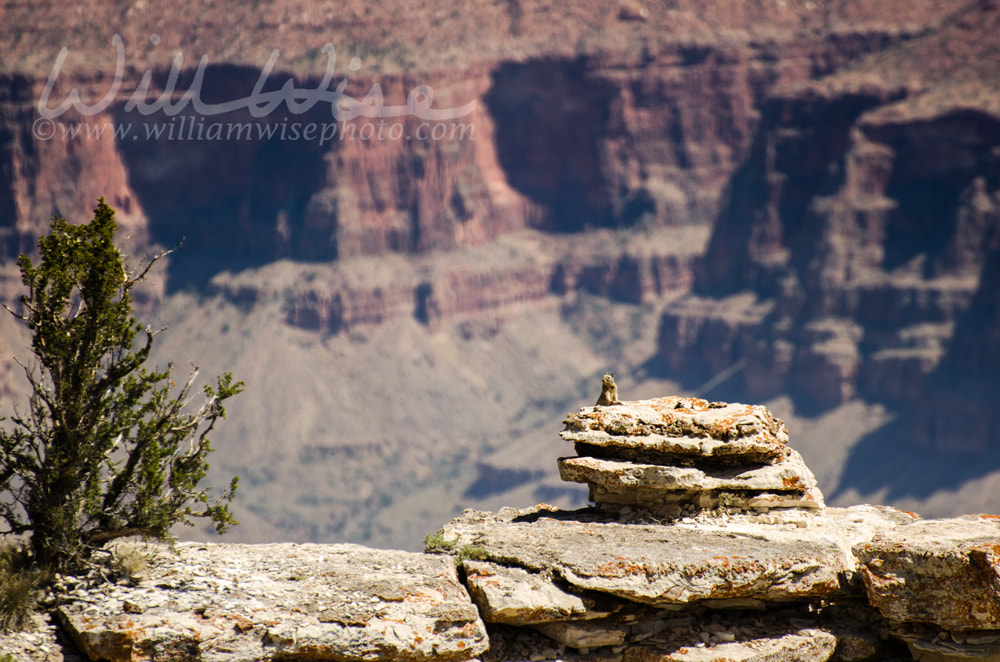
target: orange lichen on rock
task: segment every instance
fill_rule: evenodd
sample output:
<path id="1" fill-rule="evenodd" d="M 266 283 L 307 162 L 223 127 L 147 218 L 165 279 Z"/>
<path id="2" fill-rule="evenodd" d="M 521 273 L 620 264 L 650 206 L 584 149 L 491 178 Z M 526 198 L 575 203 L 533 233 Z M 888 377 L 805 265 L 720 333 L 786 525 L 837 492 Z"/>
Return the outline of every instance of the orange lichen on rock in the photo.
<path id="1" fill-rule="evenodd" d="M 788 435 L 783 422 L 762 406 L 708 401 L 701 399 L 672 396 L 623 403 L 612 407 L 586 407 L 567 416 L 561 438 L 573 442 L 578 456 L 558 459 L 561 479 L 588 484 L 594 503 L 657 507 L 680 503 L 693 503 L 699 508 L 745 508 L 762 511 L 774 508 L 823 508 L 823 500 L 815 478 L 796 451 L 787 446 Z"/>

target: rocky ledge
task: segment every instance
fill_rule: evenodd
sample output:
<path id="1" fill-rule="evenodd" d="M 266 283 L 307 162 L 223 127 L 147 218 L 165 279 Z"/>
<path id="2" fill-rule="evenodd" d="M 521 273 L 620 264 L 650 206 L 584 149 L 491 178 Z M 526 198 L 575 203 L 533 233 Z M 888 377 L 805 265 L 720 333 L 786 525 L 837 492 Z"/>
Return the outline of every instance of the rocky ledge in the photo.
<path id="1" fill-rule="evenodd" d="M 448 558 L 350 545 L 271 544 L 243 545 L 180 543 L 173 549 L 155 545 L 135 553 L 147 555 L 148 568 L 129 583 L 67 588 L 67 602 L 57 608 L 57 616 L 84 655 L 90 659 L 123 662 L 146 660 L 256 662 L 267 660 L 468 660 L 485 651 L 488 645 L 484 626 Z"/>
<path id="2" fill-rule="evenodd" d="M 848 508 L 794 509 L 732 514 L 715 509 L 663 523 L 640 510 L 623 509 L 615 521 L 596 509 L 569 512 L 547 508 L 505 509 L 496 514 L 468 511 L 439 530 L 436 549 L 454 549 L 466 584 L 490 631 L 490 660 L 515 659 L 540 645 L 531 638 L 542 633 L 562 659 L 613 660 L 877 660 L 892 659 L 959 660 L 1000 660 L 1000 626 L 997 622 L 1000 525 L 995 516 L 970 516 L 956 520 L 921 520 L 918 516 L 890 508 L 864 505 Z"/>
<path id="3" fill-rule="evenodd" d="M 59 578 L 53 616 L 84 657 L 111 662 L 305 660 L 558 660 L 624 662 L 928 660 L 933 662 L 1000 661 L 1000 517 L 991 514 L 933 521 L 888 507 L 826 508 L 812 475 L 789 445 L 785 425 L 764 408 L 683 398 L 660 399 L 581 409 L 567 418 L 563 438 L 574 443 L 578 456 L 559 460 L 563 478 L 590 483 L 595 506 L 569 512 L 545 505 L 494 513 L 467 511 L 427 538 L 427 554 L 371 549 L 350 545 L 155 545 L 135 547 L 144 562 L 119 582 Z M 26 644 L 24 635 L 0 636 L 0 652 L 15 651 L 20 659 L 56 662 L 52 626 Z"/>

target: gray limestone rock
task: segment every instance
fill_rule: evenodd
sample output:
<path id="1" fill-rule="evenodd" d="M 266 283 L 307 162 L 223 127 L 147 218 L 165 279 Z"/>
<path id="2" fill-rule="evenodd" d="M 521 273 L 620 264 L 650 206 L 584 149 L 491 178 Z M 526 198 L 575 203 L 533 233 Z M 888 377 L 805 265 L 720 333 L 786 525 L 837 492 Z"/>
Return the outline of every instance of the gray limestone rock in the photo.
<path id="1" fill-rule="evenodd" d="M 490 662 L 530 660 L 592 661 L 596 660 L 707 661 L 741 660 L 869 662 L 876 660 L 900 659 L 905 653 L 900 646 L 882 642 L 877 636 L 860 635 L 855 631 L 859 621 L 876 628 L 880 619 L 865 606 L 854 618 L 840 611 L 816 613 L 800 603 L 760 612 L 731 609 L 717 610 L 691 606 L 670 610 L 635 605 L 605 619 L 536 625 L 529 628 L 492 627 L 491 633 L 492 650 L 483 657 Z M 540 631 L 566 649 L 562 654 L 541 654 L 552 643 L 536 639 Z"/>
<path id="2" fill-rule="evenodd" d="M 651 511 L 672 504 L 689 504 L 698 508 L 734 507 L 761 510 L 776 508 L 824 508 L 824 501 L 815 478 L 798 453 L 787 446 L 788 435 L 783 423 L 762 406 L 708 402 L 693 398 L 667 397 L 608 406 L 588 407 L 566 417 L 562 438 L 573 442 L 578 456 L 558 459 L 561 479 L 588 484 L 593 503 L 637 506 Z"/>
<path id="3" fill-rule="evenodd" d="M 532 573 L 520 568 L 505 566 L 493 563 L 465 560 L 462 564 L 466 574 L 466 584 L 486 622 L 522 625 L 579 619 L 592 619 L 606 617 L 611 612 L 606 608 L 597 608 L 592 599 L 586 600 L 557 586 L 550 577 L 542 573 Z"/>
<path id="4" fill-rule="evenodd" d="M 179 543 L 175 552 L 163 546 L 150 546 L 151 560 L 143 580 L 132 586 L 106 584 L 70 593 L 71 601 L 58 607 L 58 616 L 83 653 L 93 659 L 113 662 L 151 659 L 175 661 L 252 662 L 275 659 L 398 660 L 467 660 L 475 658 L 489 647 L 484 626 L 464 587 L 459 583 L 453 562 L 446 557 L 344 545 L 306 545 L 288 544 L 242 545 Z"/>
<path id="5" fill-rule="evenodd" d="M 35 614 L 27 631 L 19 631 L 5 632 L 0 629 L 0 660 L 12 660 L 18 662 L 64 662 L 64 657 L 57 633 L 57 627 L 48 614 Z"/>
<path id="6" fill-rule="evenodd" d="M 560 435 L 564 440 L 576 442 L 578 454 L 584 455 L 596 452 L 623 459 L 638 459 L 658 463 L 672 463 L 677 457 L 723 459 L 742 463 L 774 461 L 783 455 L 788 438 L 784 423 L 775 417 L 763 406 L 707 402 L 701 399 L 670 396 L 606 407 L 587 407 L 569 415 L 564 421 L 566 428 Z"/>
<path id="7" fill-rule="evenodd" d="M 825 631 L 817 629 L 803 629 L 779 636 L 723 643 L 709 647 L 684 647 L 672 652 L 665 652 L 650 648 L 635 647 L 628 650 L 622 662 L 824 662 L 830 659 L 837 645 L 837 640 L 835 636 Z"/>
<path id="8" fill-rule="evenodd" d="M 631 602 L 662 606 L 689 604 L 704 600 L 794 600 L 829 595 L 842 591 L 858 568 L 850 547 L 871 539 L 878 532 L 913 520 L 911 516 L 889 508 L 864 507 L 848 509 L 830 509 L 814 514 L 803 511 L 771 515 L 764 522 L 751 515 L 679 520 L 670 525 L 626 524 L 576 517 L 574 513 L 554 510 L 519 511 L 507 508 L 496 514 L 468 511 L 441 529 L 442 538 L 456 541 L 456 546 L 473 545 L 493 562 L 534 572 L 534 582 L 545 572 L 576 591 L 597 591 Z"/>
<path id="9" fill-rule="evenodd" d="M 741 493 L 752 492 L 785 493 L 801 495 L 811 491 L 818 494 L 816 479 L 797 452 L 790 449 L 781 460 L 773 464 L 727 467 L 713 469 L 645 464 L 589 457 L 559 458 L 560 474 L 563 480 L 586 483 L 604 488 L 604 492 L 596 492 L 591 496 L 623 494 L 636 489 L 641 490 L 645 501 L 666 501 L 668 492 L 728 492 Z M 611 497 L 598 500 L 615 502 Z M 819 506 L 823 502 L 820 495 Z"/>
<path id="10" fill-rule="evenodd" d="M 921 628 L 908 623 L 893 630 L 893 636 L 905 642 L 909 649 L 913 659 L 925 662 L 1000 662 L 1000 630 L 985 630 L 957 631 L 952 632 Z"/>
<path id="11" fill-rule="evenodd" d="M 871 541 L 857 546 L 855 552 L 863 563 L 863 576 L 870 602 L 890 621 L 931 623 L 946 630 L 1000 630 L 1000 517 L 993 515 L 973 515 L 950 519 L 925 520 L 882 532 Z"/>
<path id="12" fill-rule="evenodd" d="M 554 622 L 535 625 L 534 628 L 559 643 L 576 649 L 607 646 L 618 646 L 624 643 L 626 639 L 626 632 L 619 623 L 613 622 L 606 623 L 599 621 L 572 621 L 570 622 Z"/>

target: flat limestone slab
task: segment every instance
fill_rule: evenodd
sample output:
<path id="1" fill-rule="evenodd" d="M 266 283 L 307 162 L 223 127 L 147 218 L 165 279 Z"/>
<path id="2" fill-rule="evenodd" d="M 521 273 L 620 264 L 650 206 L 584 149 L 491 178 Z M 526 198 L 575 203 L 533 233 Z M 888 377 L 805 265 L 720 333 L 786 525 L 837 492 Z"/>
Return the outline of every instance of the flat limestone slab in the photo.
<path id="1" fill-rule="evenodd" d="M 484 562 L 467 560 L 462 563 L 466 574 L 466 584 L 484 619 L 489 622 L 513 625 L 526 625 L 578 619 L 592 619 L 607 616 L 609 612 L 595 612 L 592 600 L 586 601 L 581 596 L 570 593 L 555 585 L 549 577 L 519 568 Z"/>
<path id="2" fill-rule="evenodd" d="M 485 628 L 449 557 L 367 548 L 355 545 L 308 545 L 286 544 L 246 545 L 179 543 L 176 555 L 164 546 L 149 546 L 153 559 L 138 586 L 107 584 L 69 594 L 75 601 L 58 607 L 58 616 L 83 653 L 91 659 L 113 662 L 151 659 L 244 662 L 271 660 L 470 660 L 489 648 Z"/>
<path id="3" fill-rule="evenodd" d="M 626 638 L 626 633 L 620 624 L 614 623 L 607 625 L 592 621 L 582 621 L 578 622 L 558 622 L 546 623 L 534 626 L 535 629 L 561 644 L 578 649 L 605 646 L 618 646 L 624 643 Z"/>
<path id="4" fill-rule="evenodd" d="M 738 507 L 742 509 L 760 511 L 793 508 L 820 509 L 826 507 L 822 493 L 817 488 L 801 491 L 762 492 L 692 491 L 673 491 L 653 490 L 642 487 L 610 487 L 590 484 L 589 499 L 599 505 L 611 504 L 617 506 L 626 505 L 653 511 L 662 506 L 691 503 L 700 508 Z"/>
<path id="5" fill-rule="evenodd" d="M 1000 515 L 971 515 L 952 519 L 939 519 L 916 522 L 898 529 L 881 533 L 870 542 L 857 546 L 855 552 L 863 563 L 862 571 L 870 602 L 890 621 L 931 623 L 948 630 L 1000 630 Z"/>
<path id="6" fill-rule="evenodd" d="M 643 488 L 648 491 L 735 491 L 801 492 L 817 487 L 817 481 L 798 453 L 790 449 L 787 455 L 779 462 L 762 466 L 740 467 L 722 467 L 714 470 L 686 467 L 646 464 L 588 457 L 575 457 L 561 458 L 557 461 L 562 480 L 599 485 L 620 490 L 628 488 Z"/>
<path id="7" fill-rule="evenodd" d="M 731 460 L 736 463 L 774 461 L 784 454 L 788 436 L 783 421 L 774 417 L 764 406 L 733 403 L 711 403 L 701 399 L 671 396 L 647 400 L 635 401 L 607 407 L 586 407 L 564 419 L 566 428 L 560 435 L 564 440 L 576 442 L 578 454 L 599 454 L 604 457 L 642 460 L 655 463 L 671 463 L 672 458 L 681 457 Z"/>
<path id="8" fill-rule="evenodd" d="M 1000 631 L 995 630 L 961 631 L 953 633 L 940 632 L 933 634 L 919 634 L 898 628 L 893 631 L 893 636 L 906 642 L 914 660 L 930 660 L 934 662 L 968 662 L 972 659 L 976 662 L 1000 662 Z"/>
<path id="9" fill-rule="evenodd" d="M 711 647 L 683 647 L 671 653 L 666 653 L 652 649 L 634 648 L 629 650 L 624 658 L 625 662 L 779 662 L 785 661 L 804 662 L 824 662 L 830 659 L 836 649 L 837 641 L 836 637 L 828 632 L 817 629 L 803 629 L 781 636 L 721 644 Z"/>
<path id="10" fill-rule="evenodd" d="M 540 508 L 532 512 L 505 508 L 497 514 L 468 511 L 442 528 L 439 535 L 459 547 L 471 546 L 494 563 L 531 571 L 535 580 L 548 574 L 574 591 L 596 591 L 633 602 L 665 607 L 707 600 L 791 600 L 830 594 L 841 590 L 841 580 L 859 569 L 851 546 L 871 540 L 876 533 L 913 520 L 912 516 L 890 508 L 864 507 L 768 515 L 766 521 L 753 516 L 727 516 L 716 521 L 681 520 L 669 525 L 623 524 L 591 518 L 592 511 L 559 511 Z"/>

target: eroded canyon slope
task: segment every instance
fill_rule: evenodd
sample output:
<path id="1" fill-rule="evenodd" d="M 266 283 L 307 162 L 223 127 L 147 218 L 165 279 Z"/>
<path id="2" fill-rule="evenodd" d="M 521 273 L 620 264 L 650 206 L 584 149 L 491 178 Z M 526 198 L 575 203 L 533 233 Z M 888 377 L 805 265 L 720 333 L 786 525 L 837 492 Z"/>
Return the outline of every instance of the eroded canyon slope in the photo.
<path id="1" fill-rule="evenodd" d="M 997 401 L 997 272 L 1000 254 L 1000 49 L 990 36 L 1000 24 L 996 3 L 983 2 L 951 17 L 939 29 L 851 64 L 828 76 L 783 88 L 763 104 L 761 124 L 748 158 L 732 179 L 692 295 L 667 308 L 659 341 L 662 356 L 678 371 L 740 366 L 737 388 L 751 399 L 792 392 L 804 409 L 822 410 L 853 399 L 887 403 L 899 418 L 854 448 L 840 488 L 870 493 L 888 485 L 891 496 L 923 495 L 995 469 L 999 441 L 988 404 Z M 897 477 L 886 476 L 883 461 L 902 456 Z"/>
<path id="2" fill-rule="evenodd" d="M 918 458 L 937 447 L 989 455 L 997 445 L 978 413 L 996 388 L 997 141 L 996 2 L 634 2 L 477 2 L 447 9 L 431 3 L 180 3 L 167 8 L 145 3 L 0 3 L 0 244 L 4 301 L 15 299 L 18 282 L 12 260 L 33 245 L 52 213 L 83 220 L 99 195 L 116 207 L 135 255 L 185 242 L 143 301 L 147 316 L 170 325 L 159 360 L 194 360 L 208 372 L 233 369 L 249 386 L 216 439 L 218 481 L 241 474 L 243 522 L 233 539 L 346 541 L 417 548 L 424 533 L 464 506 L 579 504 L 586 495 L 558 483 L 552 433 L 564 409 L 593 399 L 600 374 L 615 369 L 628 399 L 686 390 L 774 400 L 815 436 L 802 450 L 827 492 L 876 494 L 885 484 L 847 472 L 876 431 L 901 430 L 898 412 L 922 412 L 890 447 Z M 180 96 L 191 89 L 212 105 L 251 97 L 258 91 L 321 89 L 327 63 L 349 98 L 399 106 L 422 85 L 433 89 L 433 108 L 469 110 L 445 121 L 404 113 L 379 130 L 379 117 L 335 121 L 330 103 L 206 113 Z M 52 111 L 76 88 L 87 105 L 109 100 L 101 110 L 40 115 L 39 103 L 62 47 L 68 50 L 45 107 Z M 27 353 L 25 338 L 4 318 L 0 336 L 6 355 Z M 4 400 L 17 402 L 16 370 L 4 361 Z M 964 447 L 933 431 L 967 424 Z M 932 480 L 926 492 L 882 494 L 905 500 L 939 498 Z M 969 494 L 948 497 L 954 512 L 971 510 Z M 141 111 L 162 95 L 180 110 Z"/>

